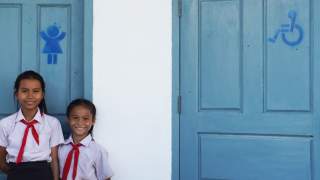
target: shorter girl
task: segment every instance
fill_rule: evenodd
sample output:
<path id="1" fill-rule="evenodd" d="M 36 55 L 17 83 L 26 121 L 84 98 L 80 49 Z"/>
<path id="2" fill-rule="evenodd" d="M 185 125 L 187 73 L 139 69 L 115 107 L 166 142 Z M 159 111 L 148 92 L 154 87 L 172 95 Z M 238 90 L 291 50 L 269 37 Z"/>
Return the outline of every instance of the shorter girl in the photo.
<path id="1" fill-rule="evenodd" d="M 94 122 L 95 124 L 96 109 L 93 103 L 85 99 L 76 99 L 70 103 L 67 109 L 66 115 L 67 115 L 69 125 L 71 129 L 71 135 L 59 148 L 58 154 L 59 158 L 60 168 L 60 177 L 64 180 L 86 179 L 95 180 L 110 180 L 113 173 L 109 165 L 108 160 L 108 155 L 104 148 L 96 143 L 92 137 L 92 133 Z"/>

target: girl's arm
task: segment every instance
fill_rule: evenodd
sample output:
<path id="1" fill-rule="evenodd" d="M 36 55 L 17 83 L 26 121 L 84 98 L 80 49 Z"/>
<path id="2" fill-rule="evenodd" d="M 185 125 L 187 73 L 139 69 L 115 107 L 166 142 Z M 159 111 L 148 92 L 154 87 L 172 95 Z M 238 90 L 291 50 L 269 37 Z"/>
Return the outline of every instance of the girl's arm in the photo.
<path id="1" fill-rule="evenodd" d="M 55 146 L 51 148 L 51 157 L 52 159 L 51 164 L 51 168 L 54 179 L 55 180 L 59 180 L 59 171 L 58 156 L 58 146 Z"/>
<path id="2" fill-rule="evenodd" d="M 8 174 L 9 169 L 10 169 L 7 163 L 6 162 L 6 158 L 7 152 L 5 147 L 0 146 L 0 170 L 6 174 Z"/>

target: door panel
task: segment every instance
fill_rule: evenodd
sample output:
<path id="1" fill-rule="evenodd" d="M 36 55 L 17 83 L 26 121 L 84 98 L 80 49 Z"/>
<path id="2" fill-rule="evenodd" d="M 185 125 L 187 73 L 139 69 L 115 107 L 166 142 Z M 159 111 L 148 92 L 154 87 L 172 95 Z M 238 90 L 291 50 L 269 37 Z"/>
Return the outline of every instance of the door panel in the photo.
<path id="1" fill-rule="evenodd" d="M 0 117 L 3 117 L 15 111 L 16 107 L 13 98 L 13 87 L 16 76 L 20 71 L 21 67 L 21 14 L 22 10 L 20 5 L 12 5 L 0 4 L 0 36 L 1 40 L 0 45 L 0 55 L 1 63 L 0 80 L 1 84 L 0 85 L 1 90 L 0 96 L 2 103 L 0 103 Z M 11 21 L 8 21 L 8 17 L 10 17 Z"/>
<path id="2" fill-rule="evenodd" d="M 288 48 L 288 45 L 282 42 L 280 38 L 274 44 L 266 42 L 265 67 L 264 71 L 265 73 L 264 80 L 266 96 L 265 109 L 267 111 L 311 111 L 312 97 L 312 85 L 310 80 L 313 78 L 311 67 L 312 61 L 311 55 L 312 45 L 309 36 L 313 36 L 310 30 L 311 23 L 312 23 L 310 15 L 310 1 L 284 1 L 284 2 L 273 0 L 268 0 L 266 4 L 265 26 L 268 36 L 272 36 L 281 24 L 288 24 L 288 12 L 294 9 L 297 13 L 297 24 L 303 27 L 303 40 L 299 46 Z M 288 34 L 288 38 L 295 39 L 297 34 L 292 32 L 292 35 Z M 286 68 L 285 72 L 282 71 L 285 66 Z"/>
<path id="3" fill-rule="evenodd" d="M 219 134 L 202 134 L 199 136 L 200 150 L 201 155 L 199 162 L 201 168 L 201 172 L 202 179 L 209 179 L 213 177 L 216 179 L 239 179 L 248 180 L 271 179 L 296 179 L 305 180 L 311 178 L 311 158 L 311 153 L 310 149 L 311 145 L 311 138 L 291 137 L 265 136 L 253 135 L 241 135 Z"/>
<path id="4" fill-rule="evenodd" d="M 242 60 L 240 51 L 241 47 L 241 42 L 239 17 L 239 2 L 234 3 L 227 1 L 209 2 L 211 1 L 204 1 L 199 4 L 200 15 L 199 26 L 199 63 L 200 67 L 199 74 L 200 82 L 199 80 L 200 95 L 199 99 L 200 103 L 200 110 L 225 110 L 234 111 L 232 110 L 241 111 L 241 97 L 242 87 L 240 86 L 241 82 Z M 234 53 L 223 54 L 227 51 Z M 215 24 L 215 28 L 212 28 L 212 24 Z M 223 16 L 223 22 L 221 19 Z"/>

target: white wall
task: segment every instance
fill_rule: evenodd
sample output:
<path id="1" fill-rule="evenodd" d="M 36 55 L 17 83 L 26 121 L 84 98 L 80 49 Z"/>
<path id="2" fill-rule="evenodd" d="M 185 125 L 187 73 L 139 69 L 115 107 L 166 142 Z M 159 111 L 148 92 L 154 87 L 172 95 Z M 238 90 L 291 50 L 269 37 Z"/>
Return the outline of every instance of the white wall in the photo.
<path id="1" fill-rule="evenodd" d="M 171 180 L 171 174 L 171 77 L 172 63 L 171 52 L 171 0 L 123 0 L 119 1 L 103 0 L 95 0 L 94 5 L 93 84 L 93 98 L 98 110 L 97 121 L 94 134 L 97 141 L 108 149 L 110 156 L 110 161 L 115 173 L 113 180 Z"/>

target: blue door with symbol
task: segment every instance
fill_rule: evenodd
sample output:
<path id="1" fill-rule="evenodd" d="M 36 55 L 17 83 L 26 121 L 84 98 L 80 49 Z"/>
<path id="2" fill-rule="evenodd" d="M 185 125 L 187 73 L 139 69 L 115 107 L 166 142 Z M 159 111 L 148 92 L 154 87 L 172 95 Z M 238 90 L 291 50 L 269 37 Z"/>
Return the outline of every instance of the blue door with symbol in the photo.
<path id="1" fill-rule="evenodd" d="M 320 12 L 317 7 L 320 7 L 320 1 L 311 0 L 182 0 L 182 11 L 180 19 L 180 93 L 181 97 L 179 162 L 180 180 L 315 180 L 320 179 L 320 40 Z"/>
<path id="2" fill-rule="evenodd" d="M 71 100 L 75 98 L 82 97 L 90 98 L 91 91 L 86 87 L 90 87 L 90 72 L 84 72 L 88 69 L 87 65 L 91 64 L 90 49 L 85 49 L 85 47 L 91 47 L 91 42 L 87 31 L 85 33 L 84 19 L 87 18 L 84 13 L 85 6 L 89 2 L 74 0 L 0 0 L 0 66 L 0 119 L 16 111 L 17 107 L 13 94 L 13 84 L 16 77 L 20 72 L 31 69 L 41 73 L 46 81 L 46 101 L 49 113 L 58 118 L 61 122 L 64 131 L 64 135 L 68 136 L 68 129 L 65 123 L 65 113 L 66 107 Z M 85 42 L 85 39 L 90 40 Z"/>

